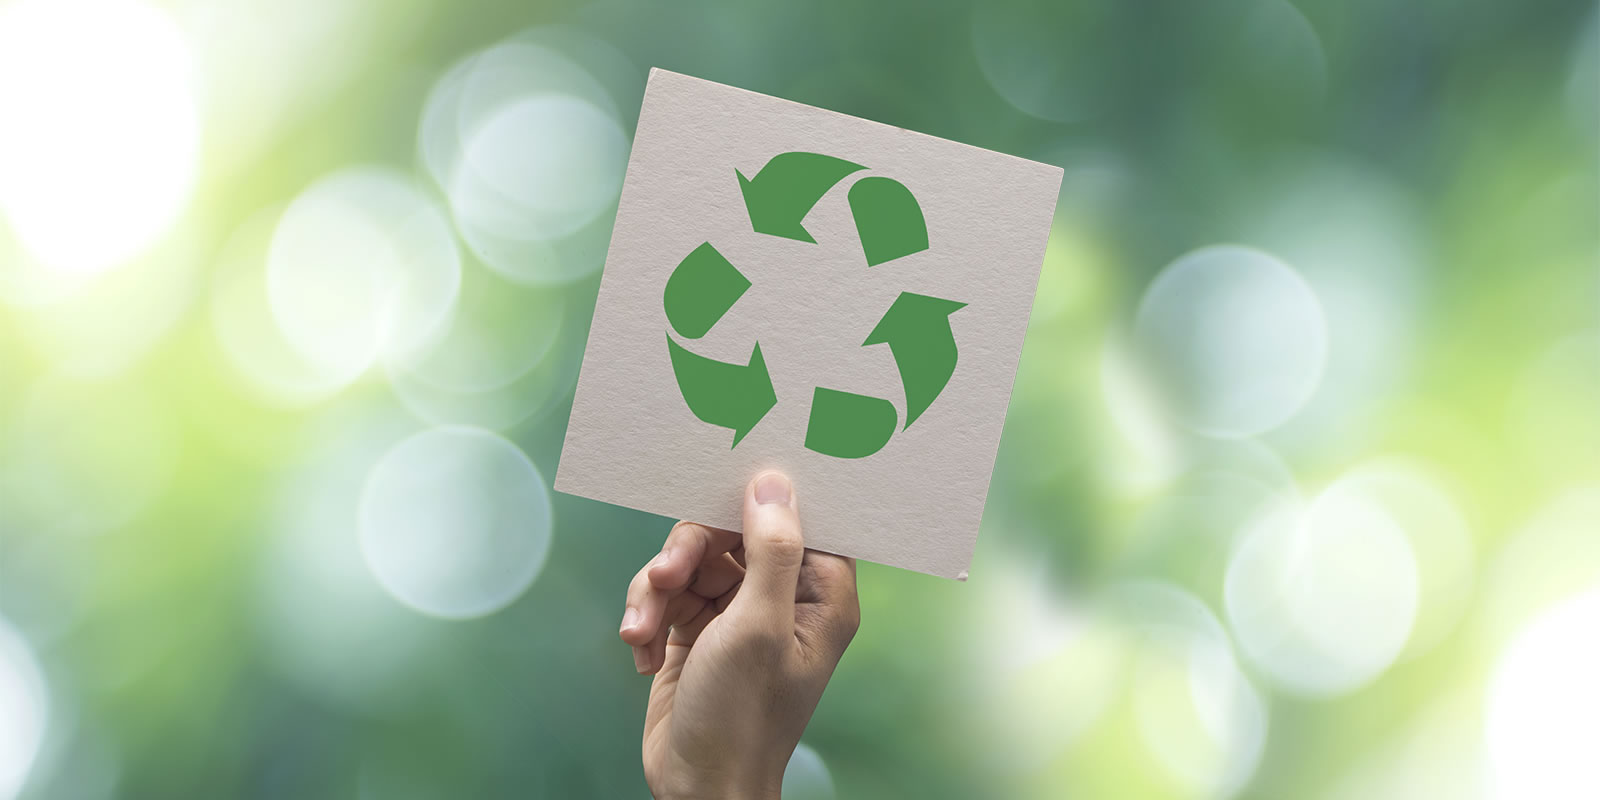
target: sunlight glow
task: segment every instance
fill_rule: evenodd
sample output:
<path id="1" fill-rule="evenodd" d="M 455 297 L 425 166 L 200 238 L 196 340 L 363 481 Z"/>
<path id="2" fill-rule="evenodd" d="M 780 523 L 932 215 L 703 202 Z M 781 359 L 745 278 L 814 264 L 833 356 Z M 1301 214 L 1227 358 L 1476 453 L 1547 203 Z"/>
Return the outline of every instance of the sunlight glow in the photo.
<path id="1" fill-rule="evenodd" d="M 47 268 L 78 274 L 95 274 L 133 257 L 158 241 L 186 208 L 195 176 L 200 136 L 186 43 L 168 15 L 135 0 L 22 0 L 0 10 L 0 146 L 0 210 L 24 248 Z"/>
<path id="2" fill-rule="evenodd" d="M 1595 744 L 1600 741 L 1600 625 L 1600 586 L 1566 601 L 1542 614 L 1516 638 L 1500 659 L 1489 688 L 1486 724 L 1486 735 L 1496 797 L 1561 800 L 1600 797 L 1600 768 L 1595 759 Z"/>

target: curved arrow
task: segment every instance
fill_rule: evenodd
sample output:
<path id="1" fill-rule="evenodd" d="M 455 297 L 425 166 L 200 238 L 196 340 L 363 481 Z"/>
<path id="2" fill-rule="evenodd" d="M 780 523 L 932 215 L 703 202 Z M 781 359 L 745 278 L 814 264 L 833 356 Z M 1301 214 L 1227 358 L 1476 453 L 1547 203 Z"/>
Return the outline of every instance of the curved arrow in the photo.
<path id="1" fill-rule="evenodd" d="M 848 197 L 862 247 L 869 267 L 928 249 L 928 234 L 924 217 L 916 199 L 904 185 L 890 178 L 874 176 L 861 179 L 850 187 Z"/>
<path id="2" fill-rule="evenodd" d="M 809 152 L 785 152 L 775 156 L 752 178 L 747 178 L 742 172 L 736 171 L 752 226 L 756 232 L 808 243 L 816 243 L 801 222 L 820 198 L 838 181 L 865 167 L 835 157 Z"/>
<path id="3" fill-rule="evenodd" d="M 776 403 L 776 396 L 758 343 L 754 346 L 748 365 L 722 362 L 697 355 L 674 342 L 669 335 L 667 339 L 674 372 L 680 391 L 691 411 L 704 422 L 735 430 L 734 448 Z"/>
<path id="4" fill-rule="evenodd" d="M 864 342 L 863 347 L 885 342 L 889 345 L 899 370 L 906 397 L 907 413 L 906 428 L 928 408 L 947 384 L 957 363 L 958 353 L 948 316 L 967 304 L 903 291 Z"/>
<path id="5" fill-rule="evenodd" d="M 839 458 L 862 458 L 874 454 L 888 442 L 895 432 L 897 415 L 894 406 L 887 400 L 852 393 L 817 387 L 814 394 L 805 440 L 806 449 Z"/>
<path id="6" fill-rule="evenodd" d="M 704 336 L 751 286 L 751 282 L 707 241 L 699 246 L 681 261 L 670 276 L 664 290 L 663 303 L 668 319 L 674 330 L 686 338 L 695 339 Z"/>

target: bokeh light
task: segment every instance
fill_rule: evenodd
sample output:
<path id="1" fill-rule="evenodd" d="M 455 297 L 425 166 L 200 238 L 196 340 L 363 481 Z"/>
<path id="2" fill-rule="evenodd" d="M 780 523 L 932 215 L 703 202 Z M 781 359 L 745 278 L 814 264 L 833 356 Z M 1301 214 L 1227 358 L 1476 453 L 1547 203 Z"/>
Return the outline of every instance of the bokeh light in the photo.
<path id="1" fill-rule="evenodd" d="M 362 555 L 359 525 L 360 499 L 366 472 L 397 439 L 414 432 L 413 425 L 393 414 L 373 414 L 354 421 L 336 412 L 319 422 L 319 444 L 302 469 L 289 475 L 276 490 L 274 501 L 263 516 L 269 537 L 257 571 L 255 606 L 273 668 L 302 690 L 338 705 L 374 714 L 402 702 L 431 640 L 416 616 L 394 602 L 373 577 Z"/>
<path id="2" fill-rule="evenodd" d="M 1146 359 L 1171 397 L 1171 411 L 1196 432 L 1222 437 L 1250 436 L 1271 430 L 1293 416 L 1309 398 L 1322 377 L 1328 334 L 1318 297 L 1290 267 L 1263 251 L 1223 244 L 1192 251 L 1168 266 L 1146 291 L 1135 320 L 1134 345 L 1141 358 Z"/>
<path id="3" fill-rule="evenodd" d="M 458 228 L 473 253 L 490 267 L 512 279 L 532 284 L 559 283 L 582 277 L 600 266 L 606 234 L 594 223 L 617 202 L 627 158 L 628 138 L 621 128 L 616 102 L 606 85 L 561 49 L 577 49 L 614 81 L 633 68 L 613 49 L 568 30 L 529 31 L 460 62 L 437 83 L 429 99 L 420 125 L 419 148 L 424 163 L 446 193 Z"/>
<path id="4" fill-rule="evenodd" d="M 978 683 L 975 696 L 967 700 L 979 712 L 984 729 L 1003 733 L 1004 746 L 990 751 L 998 769 L 1007 772 L 1034 773 L 1052 763 L 1095 723 L 1122 688 L 1129 655 L 1126 642 L 1119 629 L 1102 616 L 1056 595 L 1041 568 L 1009 560 L 989 563 L 988 569 L 1004 578 L 989 584 L 979 602 L 978 617 L 986 622 L 975 640 L 979 660 L 974 670 Z"/>
<path id="5" fill-rule="evenodd" d="M 80 274 L 103 271 L 155 244 L 185 210 L 195 177 L 200 135 L 191 79 L 188 45 L 167 13 L 137 0 L 18 0 L 0 8 L 0 105 L 7 123 L 0 125 L 0 211 L 25 249 L 47 267 Z"/>
<path id="6" fill-rule="evenodd" d="M 447 618 L 474 618 L 497 611 L 521 595 L 543 568 L 551 538 L 551 503 L 547 486 L 537 469 L 515 445 L 487 431 L 464 427 L 442 427 L 416 434 L 391 448 L 369 473 L 360 500 L 361 549 L 368 565 L 383 587 L 402 603 L 424 613 Z"/>
<path id="7" fill-rule="evenodd" d="M 1242 532 L 1247 531 L 1255 520 L 1282 505 L 1302 502 L 1301 488 L 1281 458 L 1268 446 L 1254 439 L 1189 442 L 1169 481 L 1150 493 L 1128 518 L 1117 555 L 1126 568 L 1173 582 L 1209 600 L 1219 599 L 1228 566 L 1228 556 Z"/>
<path id="8" fill-rule="evenodd" d="M 1477 569 L 1476 545 L 1462 511 L 1436 469 L 1401 456 L 1385 456 L 1357 465 L 1340 477 L 1336 486 L 1342 491 L 1351 492 L 1375 506 L 1407 536 L 1417 571 L 1417 615 L 1403 655 L 1412 657 L 1425 653 L 1453 631 L 1472 597 Z"/>
<path id="9" fill-rule="evenodd" d="M 5 710 L 0 716 L 0 800 L 10 800 L 18 796 L 27 781 L 44 742 L 50 713 L 49 700 L 38 665 L 26 642 L 0 617 L 0 708 Z"/>
<path id="10" fill-rule="evenodd" d="M 831 776 L 824 761 L 814 749 L 803 742 L 797 746 L 788 763 L 781 786 L 781 796 L 793 800 L 833 800 L 836 796 Z"/>
<path id="11" fill-rule="evenodd" d="M 1135 768 L 1155 776 L 1164 796 L 1198 798 L 1235 796 L 1254 774 L 1266 740 L 1266 702 L 1236 664 L 1227 634 L 1210 610 L 1194 596 L 1161 582 L 1137 581 L 1115 584 L 1092 598 L 1055 597 L 1040 571 L 1009 561 L 987 565 L 1005 579 L 987 598 L 980 616 L 995 627 L 973 640 L 980 653 L 978 694 L 968 700 L 978 709 L 981 728 L 999 736 L 992 766 L 1009 782 L 1024 787 L 1018 796 L 1050 796 L 1039 782 L 1045 776 L 1063 776 L 1065 784 L 1087 790 L 1116 771 Z M 1114 765 L 1095 762 L 1093 754 L 1114 743 L 1134 758 Z"/>
<path id="12" fill-rule="evenodd" d="M 458 308 L 447 330 L 435 343 L 407 363 L 391 363 L 387 370 L 391 390 L 404 406 L 420 419 L 435 424 L 462 424 L 502 431 L 541 413 L 573 387 L 581 355 L 571 337 L 572 322 L 567 309 L 568 295 L 558 290 L 525 286 L 473 262 L 466 265 Z"/>
<path id="13" fill-rule="evenodd" d="M 1232 797 L 1255 773 L 1265 741 L 1267 720 L 1265 702 L 1236 665 L 1230 641 L 1209 609 L 1190 595 L 1161 584 L 1136 582 L 1116 589 L 1112 603 L 1136 621 L 1141 648 L 1132 669 L 1133 708 L 1140 736 L 1156 759 L 1189 797 Z"/>
<path id="14" fill-rule="evenodd" d="M 281 209 L 268 209 L 251 216 L 225 242 L 214 265 L 209 316 L 217 343 L 234 377 L 255 396 L 270 404 L 291 407 L 310 405 L 340 390 L 348 376 L 317 367 L 291 345 L 273 317 L 269 304 L 267 282 L 267 256 Z"/>
<path id="15" fill-rule="evenodd" d="M 1262 514 L 1248 527 L 1228 567 L 1225 591 L 1228 619 L 1247 658 L 1282 687 L 1309 695 L 1336 695 L 1365 685 L 1396 661 L 1414 626 L 1418 603 L 1418 567 L 1406 530 L 1361 485 L 1336 482 L 1303 507 L 1285 502 Z"/>
<path id="16" fill-rule="evenodd" d="M 1594 743 L 1600 740 L 1600 641 L 1600 584 L 1544 612 L 1513 641 L 1498 663 L 1489 688 L 1486 724 L 1487 741 L 1496 798 L 1548 798 L 1552 800 L 1575 800 L 1600 796 L 1600 768 L 1594 760 Z"/>
<path id="17" fill-rule="evenodd" d="M 1315 293 L 1326 329 L 1326 358 L 1321 378 L 1304 407 L 1274 437 L 1309 455 L 1331 454 L 1347 458 L 1372 446 L 1373 414 L 1413 376 L 1413 329 L 1427 310 L 1420 286 L 1430 262 L 1414 204 L 1396 183 L 1366 163 L 1322 154 L 1298 153 L 1268 162 L 1253 202 L 1244 204 L 1230 230 L 1290 263 Z"/>
<path id="18" fill-rule="evenodd" d="M 406 176 L 392 169 L 363 167 L 343 170 L 321 179 L 301 193 L 284 212 L 273 235 L 267 262 L 267 291 L 272 316 L 293 350 L 329 379 L 347 384 L 377 363 L 414 358 L 442 334 L 453 313 L 460 282 L 460 259 L 449 224 L 442 211 Z"/>
<path id="19" fill-rule="evenodd" d="M 1095 79 L 1099 59 L 1105 55 L 1097 38 L 1116 17 L 1117 4 L 1103 0 L 1076 0 L 1072 2 L 1011 1 L 975 4 L 972 19 L 972 41 L 977 62 L 985 78 L 1002 98 L 1024 113 L 1054 122 L 1074 122 L 1104 111 L 1109 99 L 1107 85 Z"/>

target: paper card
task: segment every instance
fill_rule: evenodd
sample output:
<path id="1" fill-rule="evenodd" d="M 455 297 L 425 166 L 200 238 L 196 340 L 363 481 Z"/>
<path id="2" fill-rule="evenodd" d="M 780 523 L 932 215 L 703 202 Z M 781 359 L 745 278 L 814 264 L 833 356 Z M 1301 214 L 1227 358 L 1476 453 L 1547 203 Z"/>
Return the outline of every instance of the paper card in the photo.
<path id="1" fill-rule="evenodd" d="M 1058 168 L 661 70 L 651 70 L 555 483 L 558 491 L 738 531 L 744 486 L 761 469 L 780 468 L 795 481 L 807 547 L 965 580 L 980 522 L 1063 172 Z"/>

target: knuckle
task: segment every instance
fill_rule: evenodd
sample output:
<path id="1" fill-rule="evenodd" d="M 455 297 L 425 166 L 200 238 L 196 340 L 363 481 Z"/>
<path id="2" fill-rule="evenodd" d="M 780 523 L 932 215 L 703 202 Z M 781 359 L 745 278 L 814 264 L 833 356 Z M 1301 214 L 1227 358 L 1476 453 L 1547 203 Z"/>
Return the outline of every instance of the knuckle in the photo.
<path id="1" fill-rule="evenodd" d="M 739 636 L 734 638 L 734 646 L 741 652 L 747 655 L 766 659 L 779 652 L 782 648 L 784 637 L 781 633 L 770 626 L 761 626 L 745 631 Z"/>
<path id="2" fill-rule="evenodd" d="M 631 599 L 639 599 L 643 598 L 649 587 L 648 566 L 636 573 L 630 581 L 627 590 L 627 596 Z"/>
<path id="3" fill-rule="evenodd" d="M 672 527 L 666 539 L 667 544 L 678 546 L 688 544 L 703 537 L 704 533 L 702 526 L 686 520 L 681 520 Z"/>
<path id="4" fill-rule="evenodd" d="M 798 525 L 795 521 L 782 521 L 764 527 L 759 534 L 763 547 L 772 557 L 786 559 L 785 563 L 797 564 L 804 558 L 804 541 Z"/>

